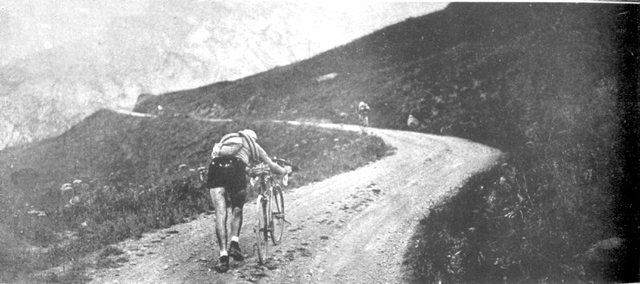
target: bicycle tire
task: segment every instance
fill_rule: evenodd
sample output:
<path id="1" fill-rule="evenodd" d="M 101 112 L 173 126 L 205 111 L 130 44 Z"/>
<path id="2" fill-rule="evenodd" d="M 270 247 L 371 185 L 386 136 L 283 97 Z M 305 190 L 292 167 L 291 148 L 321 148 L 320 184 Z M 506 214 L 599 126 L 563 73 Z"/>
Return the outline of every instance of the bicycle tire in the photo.
<path id="1" fill-rule="evenodd" d="M 256 237 L 256 247 L 258 254 L 258 259 L 260 264 L 265 264 L 267 259 L 268 249 L 269 229 L 268 216 L 267 201 L 265 201 L 263 195 L 259 195 L 256 202 L 257 208 L 257 220 L 255 229 Z"/>
<path id="2" fill-rule="evenodd" d="M 284 200 L 282 188 L 278 185 L 275 185 L 272 190 L 273 196 L 271 199 L 271 214 L 272 226 L 271 238 L 274 245 L 277 245 L 281 242 L 284 231 L 285 223 L 285 213 Z"/>

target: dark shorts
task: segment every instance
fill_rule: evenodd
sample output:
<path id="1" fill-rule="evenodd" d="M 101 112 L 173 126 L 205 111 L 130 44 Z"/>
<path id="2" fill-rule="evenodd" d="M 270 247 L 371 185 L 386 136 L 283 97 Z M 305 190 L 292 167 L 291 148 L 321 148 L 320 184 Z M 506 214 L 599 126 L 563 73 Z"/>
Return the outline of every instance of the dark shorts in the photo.
<path id="1" fill-rule="evenodd" d="M 229 199 L 232 208 L 240 207 L 244 204 L 247 194 L 246 188 L 247 186 L 247 179 L 245 170 L 246 164 L 241 160 L 237 158 L 214 158 L 209 166 L 207 180 L 207 188 L 211 188 L 224 187 Z"/>

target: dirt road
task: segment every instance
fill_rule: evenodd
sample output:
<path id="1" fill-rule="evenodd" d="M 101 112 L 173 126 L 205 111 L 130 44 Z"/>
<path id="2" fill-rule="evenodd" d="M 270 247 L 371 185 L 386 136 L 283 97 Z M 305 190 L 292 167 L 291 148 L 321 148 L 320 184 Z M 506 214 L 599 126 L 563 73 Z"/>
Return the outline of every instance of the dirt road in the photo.
<path id="1" fill-rule="evenodd" d="M 253 254 L 255 204 L 245 204 L 245 219 L 241 241 L 242 249 L 248 256 L 242 264 L 233 263 L 227 274 L 216 271 L 218 252 L 214 242 L 214 216 L 203 214 L 193 221 L 149 234 L 138 240 L 130 240 L 117 245 L 125 251 L 122 267 L 92 272 L 93 283 L 403 283 L 402 259 L 407 243 L 419 221 L 433 204 L 457 189 L 468 177 L 497 163 L 501 153 L 494 149 L 458 138 L 433 136 L 418 133 L 367 128 L 367 132 L 380 136 L 387 143 L 397 148 L 395 153 L 367 166 L 331 178 L 327 180 L 292 190 L 285 195 L 288 225 L 282 244 L 269 249 L 274 258 L 265 266 L 257 266 L 257 256 Z M 345 129 L 359 131 L 359 127 L 344 125 Z M 318 125 L 328 127 L 342 127 L 334 125 Z"/>

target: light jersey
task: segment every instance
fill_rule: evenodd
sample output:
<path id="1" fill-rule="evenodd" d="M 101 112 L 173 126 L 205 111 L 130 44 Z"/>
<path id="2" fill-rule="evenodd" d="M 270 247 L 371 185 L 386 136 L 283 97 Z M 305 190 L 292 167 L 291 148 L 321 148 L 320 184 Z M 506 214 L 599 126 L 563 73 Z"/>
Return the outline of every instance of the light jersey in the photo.
<path id="1" fill-rule="evenodd" d="M 250 147 L 246 139 L 242 139 L 243 146 L 236 155 L 236 157 L 242 160 L 247 166 L 251 165 L 249 161 L 250 161 L 250 157 L 251 153 Z M 258 143 L 255 143 L 259 157 L 257 157 L 253 160 L 264 161 L 266 156 L 267 156 L 266 153 L 261 147 Z"/>

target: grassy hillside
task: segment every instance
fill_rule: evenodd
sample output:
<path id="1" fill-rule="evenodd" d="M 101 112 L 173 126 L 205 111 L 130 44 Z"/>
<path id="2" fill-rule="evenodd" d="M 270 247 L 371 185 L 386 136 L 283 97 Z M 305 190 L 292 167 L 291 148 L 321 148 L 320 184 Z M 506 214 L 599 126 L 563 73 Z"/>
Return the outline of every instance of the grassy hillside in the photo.
<path id="1" fill-rule="evenodd" d="M 635 239 L 638 216 L 631 200 L 639 199 L 628 174 L 638 171 L 634 143 L 626 138 L 636 136 L 638 110 L 635 96 L 625 97 L 619 94 L 636 93 L 637 76 L 623 59 L 638 60 L 623 50 L 637 44 L 637 38 L 624 39 L 635 33 L 634 16 L 638 13 L 633 6 L 602 4 L 453 3 L 443 11 L 405 21 L 309 59 L 209 89 L 188 90 L 151 98 L 137 103 L 136 110 L 143 112 L 156 109 L 158 105 L 173 107 L 173 100 L 189 97 L 194 108 L 180 108 L 181 112 L 210 117 L 259 117 L 340 121 L 340 113 L 349 113 L 346 122 L 355 122 L 354 110 L 356 102 L 363 100 L 371 104 L 370 124 L 379 127 L 404 129 L 407 116 L 412 114 L 422 122 L 417 131 L 463 137 L 499 148 L 510 155 L 504 165 L 471 181 L 457 198 L 440 207 L 418 229 L 413 241 L 417 249 L 406 252 L 407 264 L 415 273 L 410 276 L 417 282 L 525 282 L 588 281 L 596 279 L 638 279 L 638 258 L 625 258 L 638 252 Z M 617 236 L 625 240 L 619 249 L 587 254 L 594 243 Z M 335 79 L 320 81 L 319 76 L 336 72 Z M 597 272 L 607 266 L 610 274 Z M 603 264 L 598 269 L 590 266 L 595 263 Z"/>
<path id="2" fill-rule="evenodd" d="M 479 102 L 481 94 L 486 93 L 484 97 L 497 99 L 495 93 L 506 94 L 506 75 L 514 60 L 524 60 L 528 47 L 523 47 L 526 43 L 506 49 L 504 45 L 517 45 L 518 39 L 539 30 L 553 30 L 557 24 L 544 15 L 559 10 L 553 5 L 541 6 L 490 4 L 452 4 L 445 10 L 390 26 L 353 42 L 298 63 L 281 67 L 236 81 L 213 85 L 197 89 L 177 92 L 146 100 L 137 104 L 135 111 L 148 112 L 155 109 L 157 105 L 180 108 L 180 111 L 201 114 L 202 108 L 214 106 L 225 111 L 212 112 L 207 115 L 218 117 L 231 117 L 244 115 L 292 118 L 314 118 L 338 121 L 341 112 L 353 114 L 355 105 L 359 100 L 366 100 L 372 107 L 371 122 L 378 127 L 403 128 L 408 114 L 412 113 L 425 122 L 431 118 L 456 115 L 446 111 L 439 112 L 441 107 L 464 100 L 473 100 L 474 105 L 492 105 L 491 102 Z M 179 97 L 189 98 L 193 107 L 187 110 L 182 103 L 173 101 Z M 317 77 L 331 73 L 337 73 L 335 79 L 318 82 Z M 431 127 L 438 130 L 451 124 L 440 123 Z M 348 121 L 357 121 L 353 115 Z M 568 5 L 561 9 L 571 10 Z"/>
<path id="3" fill-rule="evenodd" d="M 638 281 L 638 263 L 634 229 L 627 229 L 637 223 L 637 210 L 629 212 L 631 203 L 625 199 L 637 200 L 637 196 L 626 175 L 637 171 L 637 167 L 625 166 L 625 159 L 637 159 L 636 155 L 622 149 L 623 132 L 621 119 L 637 120 L 637 110 L 629 116 L 620 112 L 621 92 L 627 83 L 619 71 L 619 34 L 623 31 L 619 25 L 621 6 L 603 5 L 568 5 L 539 10 L 543 23 L 557 23 L 544 29 L 544 24 L 512 40 L 486 49 L 481 45 L 450 52 L 458 59 L 471 49 L 472 53 L 497 62 L 511 57 L 504 66 L 490 69 L 501 71 L 486 80 L 477 80 L 472 77 L 478 70 L 473 61 L 442 68 L 459 74 L 452 82 L 458 82 L 447 97 L 461 106 L 446 104 L 434 110 L 460 113 L 428 118 L 434 127 L 424 126 L 426 131 L 437 131 L 439 126 L 445 132 L 497 146 L 510 154 L 509 160 L 500 168 L 476 177 L 462 190 L 462 194 L 436 210 L 420 226 L 412 243 L 418 248 L 406 254 L 414 271 L 415 282 L 545 282 Z M 624 240 L 618 248 L 593 248 L 597 242 L 619 237 Z M 455 95 L 476 97 L 472 100 L 455 99 Z M 470 84 L 464 85 L 465 79 L 480 87 L 478 93 Z M 490 104 L 477 104 L 484 99 Z"/>
<path id="4" fill-rule="evenodd" d="M 378 137 L 352 133 L 276 123 L 244 121 L 214 123 L 195 120 L 182 116 L 134 117 L 102 109 L 60 136 L 22 147 L 10 148 L 0 152 L 0 167 L 2 171 L 0 193 L 0 266 L 0 282 L 10 281 L 73 259 L 75 268 L 63 275 L 54 275 L 44 282 L 56 280 L 63 282 L 84 281 L 81 267 L 89 265 L 103 267 L 118 264 L 105 262 L 101 259 L 89 263 L 79 262 L 81 256 L 127 238 L 138 237 L 145 232 L 183 222 L 209 209 L 211 204 L 194 169 L 209 164 L 211 147 L 225 134 L 247 128 L 255 130 L 259 136 L 258 141 L 270 155 L 289 160 L 301 169 L 292 178 L 290 187 L 298 187 L 364 165 L 385 155 L 388 148 Z M 71 183 L 69 190 L 61 191 L 61 185 Z M 187 165 L 187 169 L 179 170 L 181 164 Z M 38 280 L 27 277 L 27 283 Z M 73 196 L 77 198 L 71 205 Z"/>

